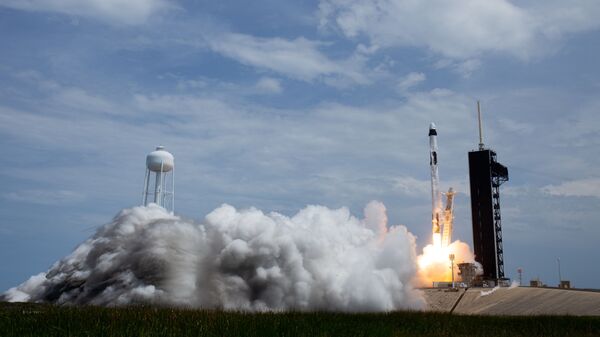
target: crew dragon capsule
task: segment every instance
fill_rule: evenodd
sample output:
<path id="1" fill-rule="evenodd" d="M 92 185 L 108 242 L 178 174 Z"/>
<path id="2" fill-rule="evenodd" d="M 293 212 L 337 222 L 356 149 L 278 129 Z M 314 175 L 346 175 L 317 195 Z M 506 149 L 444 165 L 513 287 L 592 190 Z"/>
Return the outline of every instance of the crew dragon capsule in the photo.
<path id="1" fill-rule="evenodd" d="M 453 222 L 453 198 L 455 193 L 451 187 L 446 194 L 446 208 L 442 208 L 442 194 L 439 187 L 438 158 L 437 132 L 435 124 L 431 123 L 429 127 L 430 162 L 431 178 L 432 215 L 432 223 L 433 245 L 445 247 L 449 245 L 451 241 Z"/>

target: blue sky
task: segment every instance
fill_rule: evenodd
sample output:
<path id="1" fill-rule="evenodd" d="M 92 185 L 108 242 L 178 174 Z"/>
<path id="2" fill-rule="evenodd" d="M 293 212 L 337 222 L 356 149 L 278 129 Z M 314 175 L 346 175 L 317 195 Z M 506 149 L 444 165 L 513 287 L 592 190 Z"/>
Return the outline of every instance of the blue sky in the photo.
<path id="1" fill-rule="evenodd" d="M 161 143 L 176 156 L 176 202 L 178 214 L 200 220 L 221 203 L 293 214 L 308 204 L 348 208 L 357 216 L 371 199 L 381 200 L 387 207 L 391 224 L 405 224 L 423 246 L 429 238 L 430 216 L 427 127 L 432 120 L 438 125 L 441 187 L 457 189 L 455 237 L 471 243 L 467 153 L 477 145 L 475 101 L 482 100 L 485 143 L 497 151 L 499 160 L 509 168 L 510 178 L 502 194 L 506 274 L 516 279 L 516 268 L 523 267 L 525 281 L 538 276 L 551 286 L 557 283 L 556 256 L 561 258 L 563 276 L 579 287 L 600 287 L 600 272 L 589 260 L 600 252 L 596 241 L 600 238 L 600 158 L 600 68 L 597 61 L 600 51 L 600 3 L 594 0 L 551 1 L 333 0 L 286 2 L 273 0 L 245 2 L 142 0 L 0 0 L 0 139 L 4 161 L 0 173 L 4 185 L 0 195 L 0 289 L 6 289 L 47 268 L 123 208 L 140 203 L 145 154 Z"/>

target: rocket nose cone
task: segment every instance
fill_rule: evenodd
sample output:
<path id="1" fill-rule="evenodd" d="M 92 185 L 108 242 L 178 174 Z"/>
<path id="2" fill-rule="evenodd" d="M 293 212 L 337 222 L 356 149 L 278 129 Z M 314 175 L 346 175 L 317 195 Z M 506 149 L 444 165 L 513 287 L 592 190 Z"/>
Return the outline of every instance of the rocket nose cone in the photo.
<path id="1" fill-rule="evenodd" d="M 435 124 L 432 122 L 429 127 L 429 134 L 427 135 L 432 136 L 437 136 L 437 133 Z"/>

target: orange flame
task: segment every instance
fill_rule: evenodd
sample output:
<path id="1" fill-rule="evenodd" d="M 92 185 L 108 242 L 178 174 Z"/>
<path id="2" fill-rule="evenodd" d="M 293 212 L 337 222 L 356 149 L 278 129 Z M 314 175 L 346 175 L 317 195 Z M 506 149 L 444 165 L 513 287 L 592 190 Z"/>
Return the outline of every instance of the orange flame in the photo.
<path id="1" fill-rule="evenodd" d="M 444 282 L 450 282 L 452 279 L 452 271 L 451 267 L 450 254 L 454 254 L 454 277 L 455 281 L 460 281 L 457 264 L 464 262 L 474 262 L 474 256 L 469 246 L 465 243 L 457 240 L 445 247 L 440 244 L 439 240 L 436 240 L 436 234 L 434 234 L 433 243 L 428 245 L 423 248 L 423 253 L 417 257 L 418 273 L 418 285 L 424 287 L 431 287 L 433 282 L 439 281 Z"/>

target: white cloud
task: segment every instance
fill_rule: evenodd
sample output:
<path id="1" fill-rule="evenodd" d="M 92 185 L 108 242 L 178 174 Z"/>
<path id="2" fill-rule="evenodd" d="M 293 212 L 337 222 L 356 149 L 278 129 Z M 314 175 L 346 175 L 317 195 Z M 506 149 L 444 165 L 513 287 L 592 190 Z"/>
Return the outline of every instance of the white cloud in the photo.
<path id="1" fill-rule="evenodd" d="M 31 144 L 55 151 L 95 156 L 93 161 L 102 163 L 102 168 L 73 166 L 73 172 L 66 173 L 61 166 L 40 176 L 36 168 L 29 169 L 9 167 L 1 170 L 6 176 L 69 186 L 69 179 L 74 188 L 107 190 L 109 194 L 115 192 L 106 181 L 118 181 L 126 175 L 134 188 L 139 161 L 132 158 L 160 141 L 176 154 L 186 154 L 179 157 L 179 179 L 191 180 L 216 193 L 214 199 L 232 195 L 290 201 L 305 193 L 312 196 L 299 202 L 324 202 L 354 200 L 359 195 L 375 196 L 395 189 L 388 171 L 376 169 L 380 163 L 395 162 L 399 172 L 427 169 L 427 161 L 423 161 L 422 153 L 427 153 L 427 143 L 422 140 L 430 121 L 435 120 L 444 132 L 444 150 L 461 149 L 464 145 L 457 145 L 457 132 L 463 133 L 465 128 L 464 112 L 470 100 L 448 91 L 438 90 L 429 93 L 408 94 L 405 102 L 361 107 L 330 103 L 325 103 L 316 107 L 289 111 L 254 104 L 232 94 L 173 95 L 135 94 L 124 108 L 132 110 L 129 114 L 143 116 L 149 120 L 118 118 L 104 114 L 88 114 L 78 117 L 75 124 L 70 115 L 63 115 L 61 107 L 47 106 L 45 97 L 38 97 L 39 106 L 44 106 L 43 113 L 30 112 L 0 107 L 0 133 L 23 146 Z M 444 167 L 452 167 L 459 157 L 444 152 Z M 99 175 L 103 177 L 91 181 L 86 177 Z M 409 125 L 423 125 L 421 130 Z"/>
<path id="2" fill-rule="evenodd" d="M 22 190 L 4 194 L 4 198 L 14 201 L 48 205 L 56 205 L 76 202 L 84 200 L 84 196 L 78 192 L 66 190 Z"/>
<path id="3" fill-rule="evenodd" d="M 173 6 L 168 0 L 0 0 L 0 6 L 10 7 L 11 8 L 32 11 L 42 11 L 55 12 L 70 15 L 89 17 L 113 23 L 134 25 L 144 23 L 149 17 L 158 12 Z"/>
<path id="4" fill-rule="evenodd" d="M 525 134 L 530 134 L 534 131 L 535 127 L 531 124 L 518 121 L 508 118 L 498 118 L 498 121 L 501 126 L 505 129 L 510 132 Z"/>
<path id="5" fill-rule="evenodd" d="M 538 21 L 538 29 L 546 36 L 552 38 L 560 37 L 566 34 L 590 30 L 594 30 L 600 28 L 600 20 L 597 19 L 600 17 L 600 2 L 596 0 L 572 0 L 568 1 L 556 0 L 534 1 L 529 0 L 524 2 L 523 7 Z"/>
<path id="6" fill-rule="evenodd" d="M 167 116 L 183 118 L 191 118 L 191 121 L 196 121 L 196 119 L 205 118 L 213 121 L 222 119 L 217 117 L 230 117 L 239 114 L 236 110 L 230 103 L 214 98 L 209 98 L 190 95 L 147 95 L 137 94 L 133 96 L 133 106 L 142 111 L 152 113 L 156 116 Z"/>
<path id="7" fill-rule="evenodd" d="M 476 71 L 481 67 L 481 61 L 478 59 L 467 59 L 469 60 L 462 61 L 457 64 L 454 68 L 454 71 L 461 75 L 462 77 L 467 78 L 468 78 Z"/>
<path id="8" fill-rule="evenodd" d="M 423 1 L 413 0 L 382 0 L 376 1 L 348 0 L 321 0 L 319 11 L 321 26 L 341 31 L 344 35 L 350 38 L 365 36 L 374 44 L 385 47 L 401 46 L 424 47 L 438 54 L 455 59 L 470 59 L 486 52 L 501 52 L 524 58 L 544 52 L 548 47 L 548 41 L 559 38 L 565 34 L 599 28 L 600 23 L 597 19 L 600 14 L 600 2 L 592 0 L 536 2 L 532 1 L 521 1 L 520 6 L 507 0 L 460 0 L 456 1 L 436 0 Z"/>
<path id="9" fill-rule="evenodd" d="M 62 85 L 54 81 L 47 78 L 38 72 L 31 70 L 25 70 L 27 71 L 22 71 L 14 74 L 14 76 L 17 80 L 31 84 L 36 86 L 43 90 L 50 91 L 58 90 L 62 88 Z"/>
<path id="10" fill-rule="evenodd" d="M 82 88 L 65 86 L 51 79 L 47 78 L 36 71 L 28 70 L 14 74 L 14 78 L 30 85 L 40 90 L 44 94 L 49 95 L 52 103 L 64 108 L 78 112 L 84 111 L 87 112 L 94 112 L 106 114 L 117 114 L 121 113 L 123 109 L 104 98 L 100 96 L 91 94 Z"/>
<path id="11" fill-rule="evenodd" d="M 434 63 L 433 66 L 436 69 L 442 69 L 446 68 L 451 70 L 464 78 L 468 78 L 476 71 L 480 68 L 482 64 L 480 60 L 476 58 L 472 58 L 464 60 L 458 60 L 447 58 L 442 58 Z"/>
<path id="12" fill-rule="evenodd" d="M 243 34 L 228 33 L 209 38 L 208 42 L 211 49 L 225 56 L 247 65 L 280 73 L 295 79 L 310 81 L 321 78 L 345 78 L 357 83 L 367 83 L 367 78 L 359 71 L 360 64 L 351 59 L 347 61 L 334 61 L 318 50 L 323 43 L 306 39 L 302 37 L 291 40 L 280 38 L 261 38 Z"/>
<path id="13" fill-rule="evenodd" d="M 430 193 L 431 183 L 429 180 L 419 180 L 415 178 L 408 176 L 403 176 L 394 178 L 394 187 L 399 190 L 403 193 L 407 195 L 414 196 L 426 196 Z"/>
<path id="14" fill-rule="evenodd" d="M 574 180 L 555 185 L 549 185 L 542 188 L 542 191 L 548 194 L 556 196 L 563 196 L 586 197 L 593 197 L 600 198 L 600 178 L 587 178 L 585 179 Z"/>
<path id="15" fill-rule="evenodd" d="M 72 88 L 64 88 L 56 93 L 55 101 L 66 106 L 68 106 L 74 109 L 90 111 L 96 111 L 109 114 L 116 114 L 119 110 L 116 105 L 101 97 L 92 95 L 80 88 Z"/>
<path id="16" fill-rule="evenodd" d="M 190 79 L 182 79 L 177 81 L 177 88 L 180 90 L 192 90 L 205 89 L 208 85 L 207 81 Z"/>
<path id="17" fill-rule="evenodd" d="M 374 2 L 355 0 L 348 1 L 336 0 L 322 0 L 320 7 L 321 22 L 325 25 L 334 25 L 350 38 L 363 34 L 373 42 L 381 46 L 409 46 L 426 47 L 436 52 L 450 57 L 461 58 L 478 54 L 482 51 L 491 50 L 509 51 L 519 54 L 523 52 L 522 47 L 528 45 L 533 39 L 531 21 L 527 14 L 521 9 L 504 0 L 477 1 L 473 0 L 450 1 L 440 0 L 425 1 L 405 0 L 383 0 Z"/>
<path id="18" fill-rule="evenodd" d="M 398 84 L 398 89 L 402 92 L 403 92 L 425 81 L 427 76 L 423 73 L 412 72 L 401 78 Z"/>
<path id="19" fill-rule="evenodd" d="M 280 93 L 284 90 L 283 89 L 279 80 L 274 78 L 268 77 L 261 77 L 257 82 L 255 86 L 255 87 L 259 93 L 270 93 L 275 94 Z"/>
<path id="20" fill-rule="evenodd" d="M 533 190 L 534 192 L 539 190 L 536 187 L 535 189 L 529 186 L 525 185 L 521 186 L 522 185 L 515 186 L 507 185 L 503 185 L 502 188 L 501 194 L 504 196 L 512 196 L 510 197 L 524 196 L 531 195 Z"/>

